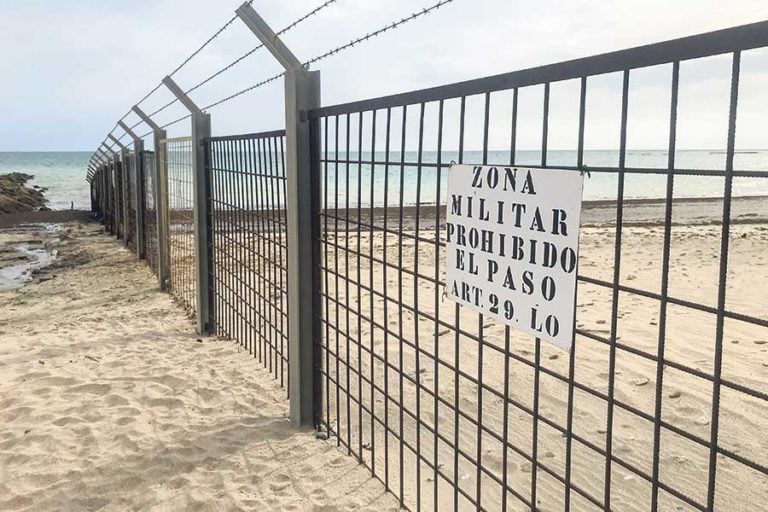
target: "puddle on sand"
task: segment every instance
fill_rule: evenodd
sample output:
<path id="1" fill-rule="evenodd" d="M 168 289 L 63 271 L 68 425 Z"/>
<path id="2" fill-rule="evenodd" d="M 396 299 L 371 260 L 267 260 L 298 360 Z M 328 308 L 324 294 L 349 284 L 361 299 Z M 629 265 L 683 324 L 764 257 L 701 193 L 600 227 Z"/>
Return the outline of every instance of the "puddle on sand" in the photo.
<path id="1" fill-rule="evenodd" d="M 9 253 L 8 249 L 12 249 L 16 254 L 11 258 L 12 264 L 0 261 L 0 292 L 18 289 L 33 279 L 33 271 L 44 268 L 52 264 L 58 254 L 56 250 L 47 250 L 45 242 L 41 240 L 12 243 L 6 245 L 5 255 Z M 28 225 L 19 227 L 26 231 L 31 228 L 35 231 L 53 232 L 58 231 L 58 225 Z"/>

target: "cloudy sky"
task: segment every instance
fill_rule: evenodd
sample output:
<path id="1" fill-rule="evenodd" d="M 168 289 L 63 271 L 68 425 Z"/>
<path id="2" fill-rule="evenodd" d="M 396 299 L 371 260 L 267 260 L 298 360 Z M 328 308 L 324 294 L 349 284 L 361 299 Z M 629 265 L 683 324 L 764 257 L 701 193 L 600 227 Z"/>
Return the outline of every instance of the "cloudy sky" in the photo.
<path id="1" fill-rule="evenodd" d="M 27 150 L 92 150 L 125 112 L 228 20 L 241 2 L 237 0 L 135 0 L 129 3 L 112 0 L 0 0 L 0 151 Z M 327 105 L 485 76 L 768 19 L 768 3 L 764 0 L 455 0 L 434 13 L 315 65 L 322 71 L 323 103 Z M 430 4 L 437 0 L 339 0 L 285 35 L 284 39 L 302 61 Z M 723 57 L 682 66 L 680 146 L 694 148 L 723 147 L 730 61 Z M 634 95 L 631 103 L 630 146 L 641 148 L 665 147 L 665 137 L 657 130 L 668 116 L 669 67 L 633 74 Z M 215 135 L 282 128 L 282 84 L 275 82 L 211 111 Z M 755 51 L 744 58 L 743 99 L 739 113 L 739 147 L 768 147 L 761 119 L 768 117 L 764 91 L 768 89 L 768 54 Z M 185 90 L 255 46 L 255 39 L 238 20 L 177 75 L 176 79 Z M 616 141 L 619 78 L 614 76 L 595 79 L 589 99 L 587 146 L 597 148 L 609 147 Z M 281 71 L 279 67 L 263 49 L 194 93 L 193 100 L 204 106 Z M 552 147 L 572 145 L 576 87 L 572 84 L 553 85 Z M 276 31 L 320 4 L 325 0 L 294 0 L 287 2 L 255 0 L 253 6 Z M 523 125 L 539 125 L 540 90 L 521 91 Z M 141 105 L 151 112 L 171 99 L 163 88 Z M 179 104 L 157 115 L 161 124 L 185 114 Z M 521 145 L 535 147 L 538 136 L 533 129 L 521 134 Z M 173 133 L 183 135 L 189 126 L 180 122 Z M 500 96 L 497 106 L 509 100 Z"/>

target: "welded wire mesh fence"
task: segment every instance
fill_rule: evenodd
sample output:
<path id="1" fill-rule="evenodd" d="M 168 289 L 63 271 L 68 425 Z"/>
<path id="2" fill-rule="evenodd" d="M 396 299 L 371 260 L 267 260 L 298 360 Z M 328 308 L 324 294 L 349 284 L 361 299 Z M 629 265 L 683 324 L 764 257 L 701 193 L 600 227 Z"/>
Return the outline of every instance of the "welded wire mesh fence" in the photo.
<path id="1" fill-rule="evenodd" d="M 729 259 L 749 256 L 735 213 L 749 210 L 748 200 L 733 199 L 734 180 L 765 181 L 767 170 L 737 169 L 734 148 L 741 51 L 728 52 L 724 78 L 730 80 L 719 167 L 700 166 L 676 150 L 679 84 L 686 71 L 697 72 L 697 62 L 679 62 L 703 54 L 697 46 L 676 53 L 663 49 L 604 57 L 391 97 L 319 109 L 308 114 L 323 146 L 313 172 L 320 173 L 320 260 L 315 263 L 321 275 L 321 354 L 315 369 L 322 384 L 317 420 L 347 452 L 365 464 L 411 510 L 581 510 L 730 509 L 764 500 L 768 478 L 765 437 L 756 430 L 747 439 L 729 434 L 728 424 L 768 421 L 768 387 L 737 370 L 737 362 L 747 354 L 729 339 L 759 340 L 768 337 L 768 316 L 752 304 L 759 294 L 746 275 L 729 274 Z M 610 194 L 603 202 L 584 204 L 575 339 L 570 355 L 448 301 L 443 295 L 448 165 L 458 163 L 560 168 L 593 173 L 586 187 L 599 186 Z M 656 128 L 667 135 L 668 152 L 654 164 L 627 150 L 629 107 L 639 95 L 630 79 L 652 64 L 668 76 L 667 116 Z M 591 112 L 599 112 L 606 93 L 590 97 L 590 83 L 614 79 L 619 144 L 607 163 L 583 148 Z M 550 103 L 571 101 L 577 122 L 571 124 L 570 151 L 549 151 Z M 714 178 L 718 199 L 710 202 L 691 227 L 691 205 L 679 202 L 675 187 L 706 185 Z M 539 109 L 539 150 L 517 150 L 518 137 L 533 126 L 518 119 L 518 112 L 531 110 Z M 664 193 L 649 212 L 626 198 L 660 179 Z M 687 264 L 707 266 L 708 285 L 688 277 Z M 506 140 L 507 149 L 493 148 L 488 141 Z M 689 238 L 693 232 L 708 240 L 700 245 Z"/>
<path id="2" fill-rule="evenodd" d="M 313 164 L 315 234 L 316 331 L 314 342 L 315 421 L 345 452 L 361 461 L 409 510 L 751 510 L 768 500 L 768 383 L 757 348 L 768 340 L 765 275 L 756 271 L 765 243 L 766 201 L 768 169 L 736 143 L 745 65 L 753 65 L 768 41 L 765 23 L 610 54 L 394 96 L 306 111 L 317 147 L 299 149 Z M 450 302 L 443 294 L 448 166 L 455 163 L 554 168 L 587 173 L 582 214 L 575 339 L 570 354 Z M 210 138 L 205 141 L 210 192 L 207 196 L 213 328 L 218 335 L 235 340 L 286 386 L 288 378 L 288 253 L 288 223 L 285 132 Z M 158 198 L 154 154 L 143 153 L 146 255 L 157 273 L 159 242 L 170 248 L 170 290 L 192 309 L 195 304 L 194 200 L 191 138 L 165 140 L 161 160 L 168 198 Z M 703 108 L 689 100 L 703 79 L 726 84 L 720 91 L 723 116 L 707 118 L 721 138 L 711 153 L 689 152 L 677 148 Z M 97 171 L 96 202 L 115 231 L 119 188 L 109 166 Z M 632 127 L 641 124 L 660 139 L 661 151 L 633 151 Z M 666 83 L 663 97 L 649 97 L 643 86 L 651 76 Z M 157 218 L 168 221 L 168 240 L 157 240 Z M 594 133 L 613 137 L 590 140 Z"/>
<path id="3" fill-rule="evenodd" d="M 150 151 L 142 151 L 141 158 L 143 163 L 142 168 L 142 175 L 143 185 L 142 189 L 144 214 L 143 213 L 144 252 L 148 265 L 156 276 L 158 273 L 158 242 L 157 219 L 156 185 L 155 181 L 156 165 L 155 153 Z"/>
<path id="4" fill-rule="evenodd" d="M 135 154 L 131 153 L 127 155 L 125 166 L 125 174 L 127 182 L 125 185 L 125 211 L 127 215 L 124 223 L 125 227 L 126 244 L 134 251 L 136 250 L 136 238 L 137 234 L 136 225 L 136 204 L 135 200 L 136 196 L 137 179 L 136 170 L 136 158 Z"/>
<path id="5" fill-rule="evenodd" d="M 215 333 L 234 340 L 261 362 L 283 387 L 287 385 L 288 369 L 287 331 L 288 321 L 287 295 L 286 184 L 284 149 L 284 131 L 257 134 L 211 138 L 209 145 L 209 168 L 212 192 L 209 201 L 213 243 L 213 264 L 211 268 L 211 281 L 214 292 L 213 308 Z"/>
<path id="6" fill-rule="evenodd" d="M 188 137 L 163 140 L 163 153 L 167 178 L 168 204 L 167 218 L 168 226 L 169 270 L 169 289 L 189 310 L 194 310 L 196 303 L 195 293 L 196 283 L 194 216 L 194 195 L 192 157 L 192 139 Z"/>

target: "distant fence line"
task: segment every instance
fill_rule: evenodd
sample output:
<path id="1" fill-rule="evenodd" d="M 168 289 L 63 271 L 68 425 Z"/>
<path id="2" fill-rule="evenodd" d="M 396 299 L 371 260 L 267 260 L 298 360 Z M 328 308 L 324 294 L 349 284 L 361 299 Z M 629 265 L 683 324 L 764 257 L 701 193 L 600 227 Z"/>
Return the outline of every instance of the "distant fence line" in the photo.
<path id="1" fill-rule="evenodd" d="M 92 205 L 107 229 L 145 258 L 161 283 L 195 315 L 199 331 L 233 339 L 261 362 L 289 393 L 292 421 L 313 424 L 362 463 L 410 510 L 664 510 L 679 507 L 702 511 L 727 510 L 735 504 L 758 507 L 761 486 L 768 482 L 767 453 L 738 449 L 720 439 L 721 419 L 745 401 L 768 410 L 768 388 L 723 375 L 723 347 L 727 321 L 766 337 L 768 317 L 758 312 L 735 310 L 727 297 L 734 179 L 768 179 L 768 169 L 741 171 L 734 166 L 741 61 L 744 52 L 768 46 L 768 21 L 628 50 L 402 94 L 325 107 L 319 104 L 319 74 L 292 67 L 292 53 L 252 17 L 276 58 L 286 66 L 286 130 L 222 137 L 210 136 L 210 121 L 184 93 L 175 92 L 192 116 L 191 138 L 166 139 L 161 128 L 154 124 L 155 149 L 102 155 L 91 176 Z M 446 200 L 442 177 L 452 162 L 442 154 L 446 138 L 458 141 L 457 163 L 515 165 L 520 89 L 531 87 L 542 89 L 541 161 L 531 167 L 583 170 L 589 79 L 612 72 L 621 80 L 618 165 L 588 170 L 615 176 L 615 199 L 602 205 L 609 209 L 613 250 L 605 269 L 579 268 L 579 302 L 590 292 L 602 297 L 602 330 L 579 324 L 571 353 L 562 357 L 547 346 L 443 300 L 444 217 Z M 717 55 L 731 58 L 725 168 L 718 170 L 681 169 L 675 163 L 681 63 Z M 722 178 L 723 197 L 709 206 L 719 209 L 716 296 L 696 301 L 670 294 L 675 179 L 679 176 Z M 669 72 L 669 100 L 667 165 L 664 169 L 626 167 L 627 133 L 634 70 L 663 65 Z M 665 198 L 656 204 L 663 233 L 660 286 L 650 290 L 622 279 L 622 254 L 634 217 L 625 190 L 628 174 L 657 175 L 665 179 Z M 547 163 L 552 84 L 571 80 L 578 84 L 575 161 L 569 167 Z M 712 388 L 705 429 L 683 425 L 665 413 L 665 377 L 672 370 Z M 703 369 L 677 359 L 667 347 L 674 316 L 696 314 L 714 324 L 712 369 Z M 658 319 L 645 327 L 655 340 L 653 350 L 640 347 L 618 334 L 627 324 L 619 302 L 629 297 L 653 303 Z M 618 389 L 617 359 L 636 356 L 650 369 L 640 379 L 652 384 L 651 407 L 640 406 Z M 509 161 L 492 161 L 488 147 L 491 114 L 505 119 L 510 135 Z M 634 457 L 617 448 L 625 435 L 618 428 L 619 417 L 643 430 L 645 452 Z M 579 372 L 577 360 L 606 357 L 606 385 L 591 385 Z M 596 432 L 583 430 L 579 415 L 586 401 L 606 412 Z M 699 461 L 682 476 L 664 465 L 665 454 L 675 451 Z M 468 160 L 465 141 L 468 130 L 480 130 L 483 149 Z M 406 175 L 416 187 L 414 205 L 403 201 Z M 513 109 L 499 114 L 493 102 L 509 93 Z M 422 159 L 425 141 L 437 144 L 435 162 Z M 479 126 L 468 121 L 470 108 L 480 109 Z"/>

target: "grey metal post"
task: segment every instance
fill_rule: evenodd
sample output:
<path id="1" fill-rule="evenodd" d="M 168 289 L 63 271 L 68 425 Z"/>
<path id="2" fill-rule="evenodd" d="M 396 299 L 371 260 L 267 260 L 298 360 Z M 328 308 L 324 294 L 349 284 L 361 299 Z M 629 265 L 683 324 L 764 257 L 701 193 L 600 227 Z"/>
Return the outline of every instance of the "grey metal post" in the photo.
<path id="1" fill-rule="evenodd" d="M 196 293 L 197 329 L 199 334 L 206 334 L 211 332 L 212 322 L 211 315 L 209 271 L 210 270 L 209 237 L 210 232 L 208 228 L 209 214 L 208 216 L 209 196 L 205 153 L 207 140 L 211 135 L 211 121 L 210 114 L 204 113 L 169 76 L 165 76 L 163 83 L 170 91 L 189 111 L 191 116 L 192 158 L 193 184 L 193 220 L 195 235 Z"/>
<path id="2" fill-rule="evenodd" d="M 133 141 L 134 149 L 134 167 L 135 181 L 133 190 L 136 230 L 136 247 L 137 257 L 142 260 L 145 256 L 145 238 L 144 227 L 145 223 L 144 200 L 144 166 L 142 155 L 144 148 L 144 141 L 127 126 L 122 120 L 117 123 Z"/>
<path id="3" fill-rule="evenodd" d="M 161 290 L 166 290 L 168 285 L 170 263 L 167 215 L 168 202 L 167 183 L 165 164 L 165 158 L 162 141 L 167 137 L 167 133 L 136 105 L 132 109 L 153 131 L 155 159 L 155 172 L 153 178 L 153 182 L 157 222 L 158 279 Z"/>
<path id="4" fill-rule="evenodd" d="M 316 325 L 320 312 L 315 309 L 315 295 L 319 292 L 314 285 L 313 255 L 316 251 L 312 229 L 313 219 L 313 195 L 311 161 L 311 149 L 310 125 L 305 114 L 308 110 L 320 107 L 320 75 L 318 71 L 309 72 L 247 2 L 237 9 L 237 15 L 285 69 L 285 85 L 287 201 L 288 283 L 288 337 L 290 368 L 289 378 L 290 414 L 291 421 L 298 426 L 312 423 L 314 419 L 314 401 L 315 397 L 314 366 Z"/>
<path id="5" fill-rule="evenodd" d="M 128 224 L 130 221 L 128 213 L 128 201 L 126 200 L 128 188 L 128 148 L 124 145 L 115 137 L 111 133 L 107 137 L 116 144 L 120 150 L 120 157 L 121 165 L 120 169 L 121 179 L 121 188 L 120 192 L 122 200 L 122 208 L 120 213 L 122 221 L 123 233 L 123 244 L 127 247 L 129 240 L 128 231 Z"/>

